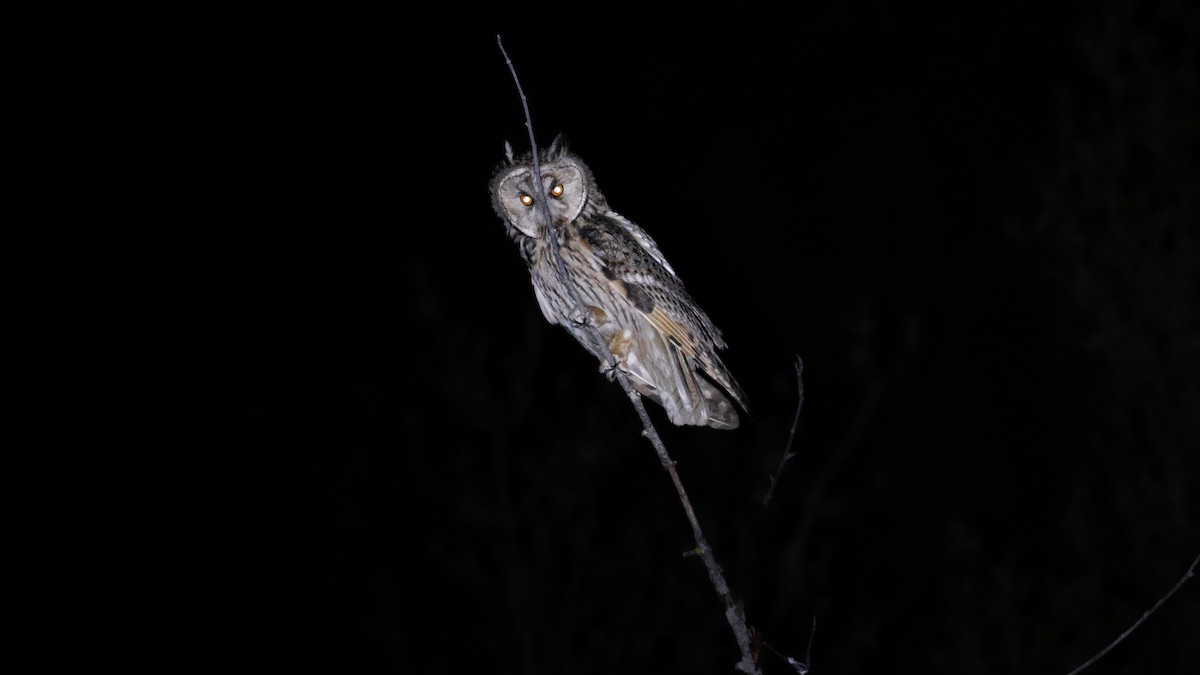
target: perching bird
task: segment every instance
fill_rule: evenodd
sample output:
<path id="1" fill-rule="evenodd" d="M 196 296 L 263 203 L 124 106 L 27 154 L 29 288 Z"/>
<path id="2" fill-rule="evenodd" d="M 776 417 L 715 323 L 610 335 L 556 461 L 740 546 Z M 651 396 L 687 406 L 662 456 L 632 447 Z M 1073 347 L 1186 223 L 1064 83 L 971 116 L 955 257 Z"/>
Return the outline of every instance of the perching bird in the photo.
<path id="1" fill-rule="evenodd" d="M 587 166 L 555 140 L 539 162 L 554 228 L 547 227 L 534 185 L 531 154 L 514 160 L 509 149 L 506 163 L 499 168 L 489 184 L 494 207 L 527 263 L 540 309 L 551 324 L 560 324 L 601 361 L 601 371 L 610 368 L 610 353 L 641 394 L 661 404 L 675 425 L 705 425 L 720 429 L 734 429 L 740 421 L 730 399 L 746 410 L 745 396 L 715 351 L 726 346 L 718 329 L 690 297 L 653 240 L 638 226 L 610 209 Z M 584 305 L 579 310 L 560 281 L 550 242 L 551 232 L 557 233 L 563 264 Z M 587 322 L 597 328 L 605 343 L 603 352 L 586 333 Z"/>

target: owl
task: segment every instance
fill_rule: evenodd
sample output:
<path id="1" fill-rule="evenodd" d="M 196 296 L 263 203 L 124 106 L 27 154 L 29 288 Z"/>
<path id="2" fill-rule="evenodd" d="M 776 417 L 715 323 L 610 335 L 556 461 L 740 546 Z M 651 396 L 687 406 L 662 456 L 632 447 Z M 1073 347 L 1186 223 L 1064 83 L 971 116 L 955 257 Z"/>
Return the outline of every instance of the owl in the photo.
<path id="1" fill-rule="evenodd" d="M 639 393 L 663 406 L 672 424 L 734 429 L 740 422 L 733 402 L 745 410 L 745 395 L 715 352 L 726 347 L 719 330 L 690 296 L 654 241 L 643 229 L 610 208 L 587 166 L 557 140 L 540 157 L 539 164 L 552 221 L 547 223 L 538 204 L 530 154 L 513 160 L 511 150 L 489 185 L 493 206 L 528 266 L 539 308 L 550 323 L 562 325 L 601 362 L 601 372 L 615 366 L 625 373 Z M 560 281 L 550 239 L 557 236 L 565 269 L 583 304 L 579 309 Z M 605 343 L 601 348 L 588 333 L 588 323 L 597 330 Z"/>

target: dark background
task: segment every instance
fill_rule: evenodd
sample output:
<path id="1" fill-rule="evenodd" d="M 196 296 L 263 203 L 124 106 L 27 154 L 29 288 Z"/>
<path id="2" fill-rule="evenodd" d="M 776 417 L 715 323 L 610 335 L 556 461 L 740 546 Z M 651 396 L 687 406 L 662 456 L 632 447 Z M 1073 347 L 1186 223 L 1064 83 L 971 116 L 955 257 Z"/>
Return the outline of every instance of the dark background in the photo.
<path id="1" fill-rule="evenodd" d="M 405 16 L 332 23 L 162 20 L 144 34 L 105 33 L 61 62 L 63 78 L 31 79 L 64 102 L 44 109 L 65 148 L 42 161 L 92 187 L 45 201 L 39 226 L 59 251 L 51 285 L 31 285 L 18 299 L 37 318 L 15 337 L 36 374 L 28 411 L 52 395 L 61 412 L 47 430 L 55 473 L 29 527 L 57 545 L 49 588 L 67 587 L 43 621 L 70 646 L 88 634 L 127 667 L 155 669 L 565 673 L 731 672 L 737 649 L 699 562 L 677 499 L 623 394 L 566 333 L 544 323 L 517 252 L 491 209 L 486 187 L 506 140 L 527 149 L 519 101 L 494 41 L 501 31 L 529 96 L 540 143 L 563 131 L 617 210 L 646 228 L 732 345 L 725 360 L 750 395 L 751 416 L 737 432 L 674 428 L 652 409 L 736 595 L 770 646 L 803 660 L 814 615 L 816 673 L 1065 673 L 1109 642 L 1174 584 L 1200 549 L 1197 449 L 1200 445 L 1200 147 L 1197 72 L 1200 12 L 1184 3 L 1114 3 L 1061 10 L 953 15 L 895 9 L 805 9 L 795 20 L 734 27 L 725 15 L 695 16 L 664 29 L 547 24 L 548 19 L 452 33 Z M 1091 673 L 1186 673 L 1200 668 L 1200 590 L 1193 581 Z M 769 507 L 760 505 L 795 412 L 794 356 L 805 360 L 805 402 L 796 449 Z M 83 207 L 85 219 L 55 218 L 64 206 Z M 764 673 L 790 672 L 764 651 Z M 66 329 L 44 336 L 36 327 L 65 319 Z"/>

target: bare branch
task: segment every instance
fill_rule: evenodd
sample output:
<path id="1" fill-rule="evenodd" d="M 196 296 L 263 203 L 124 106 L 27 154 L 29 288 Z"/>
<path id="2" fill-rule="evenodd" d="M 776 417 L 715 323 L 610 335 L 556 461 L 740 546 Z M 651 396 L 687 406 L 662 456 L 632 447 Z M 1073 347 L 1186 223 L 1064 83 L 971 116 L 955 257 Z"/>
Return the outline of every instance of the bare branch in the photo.
<path id="1" fill-rule="evenodd" d="M 1193 561 L 1186 572 L 1175 585 L 1134 623 L 1103 649 L 1078 667 L 1071 671 L 1067 675 L 1076 675 L 1096 662 L 1127 637 L 1174 594 L 1186 581 L 1194 576 L 1196 568 L 1200 560 L 1200 554 Z"/>
<path id="2" fill-rule="evenodd" d="M 779 477 L 785 465 L 796 454 L 791 451 L 804 400 L 804 389 L 802 377 L 803 367 L 802 359 L 797 355 L 795 366 L 797 379 L 798 401 L 794 419 L 783 455 L 775 472 L 771 477 L 768 490 L 762 501 L 763 507 L 767 506 L 773 495 Z"/>
<path id="3" fill-rule="evenodd" d="M 723 574 L 710 549 L 676 469 L 653 425 L 638 393 L 625 373 L 618 368 L 615 358 L 605 346 L 604 340 L 589 319 L 590 315 L 582 310 L 583 302 L 565 267 L 560 251 L 557 232 L 551 231 L 549 237 L 560 283 L 567 289 L 576 314 L 584 319 L 584 331 L 598 348 L 597 353 L 607 354 L 608 366 L 629 398 L 644 426 L 643 435 L 649 439 L 655 450 L 663 467 L 670 476 L 692 529 L 696 545 L 696 552 L 701 558 L 715 590 L 725 606 L 725 614 L 742 654 L 742 659 L 736 664 L 737 668 L 748 675 L 761 675 L 751 649 L 751 636 L 741 606 L 734 601 Z M 501 37 L 497 34 L 497 43 L 513 78 L 522 102 L 531 147 L 533 176 L 543 217 L 548 226 L 553 228 L 553 221 L 550 214 L 540 171 L 539 157 L 527 101 L 514 66 L 503 46 Z M 568 315 L 565 321 L 574 322 Z"/>

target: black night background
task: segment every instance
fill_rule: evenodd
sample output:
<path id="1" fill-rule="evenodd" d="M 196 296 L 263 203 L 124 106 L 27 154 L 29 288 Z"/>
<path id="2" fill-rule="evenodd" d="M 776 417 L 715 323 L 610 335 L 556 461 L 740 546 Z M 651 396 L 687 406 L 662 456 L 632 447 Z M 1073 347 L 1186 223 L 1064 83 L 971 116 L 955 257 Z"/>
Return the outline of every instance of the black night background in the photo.
<path id="1" fill-rule="evenodd" d="M 746 26 L 703 14 L 665 27 L 552 29 L 543 23 L 451 31 L 401 19 L 205 28 L 167 21 L 138 39 L 100 38 L 46 88 L 66 102 L 43 121 L 70 137 L 69 173 L 114 186 L 93 204 L 80 194 L 46 204 L 45 243 L 57 246 L 52 283 L 19 286 L 18 309 L 33 318 L 13 339 L 36 375 L 19 415 L 55 399 L 51 482 L 25 532 L 53 542 L 54 609 L 26 629 L 50 628 L 62 644 L 97 641 L 127 669 L 214 672 L 240 666 L 265 672 L 730 673 L 739 654 L 694 546 L 678 500 L 623 393 L 565 331 L 544 322 L 517 251 L 491 207 L 486 186 L 508 142 L 528 149 L 520 103 L 494 39 L 501 32 L 528 94 L 539 144 L 560 133 L 591 167 L 611 206 L 649 232 L 731 345 L 724 359 L 750 396 L 751 415 L 736 432 L 673 427 L 650 406 L 737 598 L 770 647 L 804 660 L 814 616 L 813 673 L 1067 673 L 1116 637 L 1176 583 L 1200 550 L 1200 105 L 1200 10 L 1190 3 L 1113 1 L 1045 12 L 816 8 Z M 1200 673 L 1200 582 L 1192 581 L 1088 673 Z M 768 507 L 760 505 L 796 410 L 795 355 L 805 362 L 805 401 L 795 450 Z M 764 646 L 763 673 L 793 672 Z M 69 198 L 90 217 L 53 219 Z M 44 658 L 79 657 L 64 647 Z"/>

